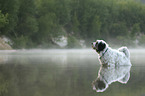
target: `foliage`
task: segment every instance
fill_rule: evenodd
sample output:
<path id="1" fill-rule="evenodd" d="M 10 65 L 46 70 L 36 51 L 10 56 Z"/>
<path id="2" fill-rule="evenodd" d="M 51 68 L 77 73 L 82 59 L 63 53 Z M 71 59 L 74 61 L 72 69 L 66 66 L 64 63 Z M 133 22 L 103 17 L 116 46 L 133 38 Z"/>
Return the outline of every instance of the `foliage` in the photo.
<path id="1" fill-rule="evenodd" d="M 16 34 L 15 30 L 13 30 L 17 27 L 18 15 L 18 10 L 20 6 L 19 1 L 20 0 L 0 0 L 0 9 L 3 14 L 8 14 L 7 20 L 8 18 L 8 24 L 5 25 L 5 27 L 1 28 L 1 35 L 5 35 L 9 37 L 14 36 L 14 34 Z"/>
<path id="2" fill-rule="evenodd" d="M 8 19 L 8 14 L 4 14 L 6 15 L 2 14 L 1 9 L 0 11 L 0 28 L 4 27 L 7 23 L 8 25 L 8 20 L 7 17 Z"/>
<path id="3" fill-rule="evenodd" d="M 145 35 L 142 35 L 139 39 L 139 45 L 141 46 L 145 46 Z"/>
<path id="4" fill-rule="evenodd" d="M 134 24 L 132 28 L 131 35 L 132 39 L 136 39 L 136 35 L 137 37 L 140 33 L 140 25 L 141 24 L 137 23 L 135 24 Z"/>
<path id="5" fill-rule="evenodd" d="M 126 40 L 130 43 L 135 40 L 136 40 L 139 34 L 145 34 L 145 5 L 138 1 L 130 0 L 98 0 L 0 0 L 0 35 L 4 35 L 8 37 L 13 40 L 14 44 L 13 48 L 17 48 L 17 46 L 22 46 L 18 43 L 16 39 L 23 37 L 28 38 L 26 42 L 25 48 L 31 47 L 36 47 L 41 46 L 45 44 L 52 45 L 54 44 L 53 39 L 58 37 L 64 35 L 64 29 L 65 31 L 65 35 L 75 37 L 76 41 L 78 38 L 84 40 L 88 43 L 90 41 L 97 39 L 103 39 L 107 41 L 114 40 L 120 40 L 117 38 L 127 38 L 132 40 Z"/>
<path id="6" fill-rule="evenodd" d="M 78 40 L 73 36 L 68 36 L 67 42 L 68 44 L 67 43 L 68 48 L 81 48 L 81 46 Z"/>
<path id="7" fill-rule="evenodd" d="M 27 46 L 28 41 L 29 43 L 28 38 L 28 37 L 21 36 L 12 40 L 15 42 L 13 46 L 18 49 L 22 48 L 26 48 Z"/>

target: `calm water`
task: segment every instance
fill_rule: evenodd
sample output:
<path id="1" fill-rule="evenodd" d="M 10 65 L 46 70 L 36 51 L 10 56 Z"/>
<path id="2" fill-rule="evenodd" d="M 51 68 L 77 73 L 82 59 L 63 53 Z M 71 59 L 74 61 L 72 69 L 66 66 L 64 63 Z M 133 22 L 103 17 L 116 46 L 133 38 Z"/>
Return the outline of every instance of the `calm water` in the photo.
<path id="1" fill-rule="evenodd" d="M 97 55 L 94 50 L 88 49 L 84 49 L 82 50 L 37 50 L 7 51 L 0 51 L 0 96 L 145 96 L 145 50 L 141 49 L 135 50 L 131 49 L 131 62 L 133 66 L 129 68 L 121 68 L 113 69 L 110 70 L 116 70 L 113 72 L 120 72 L 117 70 L 121 70 L 127 69 L 130 75 L 126 83 L 128 84 L 123 84 L 120 82 L 116 81 L 109 85 L 107 89 L 103 92 L 99 93 L 93 90 L 92 85 L 91 83 L 97 78 L 100 67 Z M 104 69 L 107 70 L 108 73 L 108 69 Z"/>

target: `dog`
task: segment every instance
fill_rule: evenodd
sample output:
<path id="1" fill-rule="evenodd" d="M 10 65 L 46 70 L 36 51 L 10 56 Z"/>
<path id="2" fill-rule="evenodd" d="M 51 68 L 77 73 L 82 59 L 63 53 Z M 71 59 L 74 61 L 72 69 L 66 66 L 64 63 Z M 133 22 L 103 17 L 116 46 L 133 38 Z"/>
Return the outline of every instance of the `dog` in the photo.
<path id="1" fill-rule="evenodd" d="M 122 47 L 117 50 L 113 49 L 110 47 L 109 46 L 104 40 L 95 40 L 97 41 L 92 43 L 92 48 L 97 52 L 99 56 L 98 55 L 100 63 L 100 64 L 110 66 L 125 65 L 131 65 L 130 58 L 130 53 L 127 47 Z"/>
<path id="2" fill-rule="evenodd" d="M 117 81 L 123 84 L 126 84 L 128 81 L 130 77 L 130 72 L 131 66 L 123 66 L 111 67 L 107 67 L 101 66 L 99 72 L 98 71 L 98 76 L 96 80 L 95 81 L 94 80 L 92 84 L 93 90 L 95 90 L 97 92 L 103 92 L 108 88 L 110 84 Z"/>

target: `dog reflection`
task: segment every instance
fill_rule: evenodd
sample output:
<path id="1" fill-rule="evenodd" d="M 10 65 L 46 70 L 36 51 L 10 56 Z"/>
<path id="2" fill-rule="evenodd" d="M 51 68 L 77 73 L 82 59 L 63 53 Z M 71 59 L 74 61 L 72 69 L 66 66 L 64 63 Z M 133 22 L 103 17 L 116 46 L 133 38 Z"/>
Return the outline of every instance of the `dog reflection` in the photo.
<path id="1" fill-rule="evenodd" d="M 96 92 L 104 92 L 112 82 L 116 82 L 117 81 L 121 83 L 126 84 L 128 81 L 130 77 L 130 70 L 131 66 L 121 66 L 111 67 L 105 66 L 101 66 L 99 72 L 98 71 L 98 76 L 96 80 L 94 82 L 93 80 L 92 87 L 93 85 L 93 90 L 96 90 Z"/>

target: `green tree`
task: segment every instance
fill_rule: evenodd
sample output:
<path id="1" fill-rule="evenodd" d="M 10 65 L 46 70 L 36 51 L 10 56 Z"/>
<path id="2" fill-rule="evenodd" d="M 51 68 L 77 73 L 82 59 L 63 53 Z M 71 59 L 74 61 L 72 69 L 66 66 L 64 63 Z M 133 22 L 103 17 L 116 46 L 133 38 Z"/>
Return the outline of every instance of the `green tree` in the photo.
<path id="1" fill-rule="evenodd" d="M 55 10 L 54 11 L 59 21 L 59 24 L 63 26 L 64 26 L 71 20 L 70 15 L 70 11 L 71 11 L 70 7 L 69 3 L 70 5 L 70 0 L 55 0 L 55 4 L 56 8 L 54 6 Z"/>
<path id="2" fill-rule="evenodd" d="M 132 37 L 133 40 L 138 33 L 143 34 L 145 33 L 145 9 L 145 5 L 140 3 L 133 0 L 77 0 L 0 0 L 0 35 L 4 35 L 11 38 L 14 44 L 14 48 L 20 47 L 22 46 L 26 48 L 31 47 L 36 47 L 42 45 L 46 45 L 50 47 L 51 45 L 55 45 L 54 39 L 59 37 L 65 34 L 65 36 L 73 36 L 78 39 L 83 39 L 90 44 L 90 41 L 100 38 L 105 40 L 114 39 L 114 41 L 119 40 L 126 38 L 128 39 Z"/>
<path id="3" fill-rule="evenodd" d="M 0 28 L 4 27 L 7 23 L 8 25 L 8 14 L 6 14 L 4 15 L 1 11 L 0 9 Z"/>
<path id="4" fill-rule="evenodd" d="M 90 38 L 99 39 L 101 36 L 101 31 L 100 33 L 101 29 L 100 31 L 101 27 L 101 22 L 99 16 L 95 16 L 93 19 L 91 26 L 90 33 L 88 34 Z"/>
<path id="5" fill-rule="evenodd" d="M 141 35 L 141 37 L 139 39 L 139 45 L 144 47 L 145 45 L 145 35 Z"/>
<path id="6" fill-rule="evenodd" d="M 80 42 L 73 36 L 68 36 L 67 43 L 68 43 L 67 46 L 69 48 L 81 48 Z"/>
<path id="7" fill-rule="evenodd" d="M 121 23 L 114 23 L 112 26 L 111 33 L 110 31 L 111 37 L 124 36 L 128 36 L 129 32 L 128 34 L 128 30 L 126 24 L 123 22 L 119 22 Z"/>
<path id="8" fill-rule="evenodd" d="M 17 26 L 15 29 L 16 33 L 15 36 L 16 34 L 16 40 L 14 37 L 14 39 L 16 43 L 18 39 L 18 42 L 19 42 L 22 40 L 25 40 L 25 39 L 21 39 L 22 38 L 23 37 L 29 39 L 28 43 L 27 41 L 23 41 L 21 42 L 27 42 L 25 46 L 25 47 L 30 46 L 28 47 L 33 46 L 30 44 L 32 44 L 31 42 L 35 43 L 35 41 L 33 37 L 34 34 L 38 32 L 38 23 L 36 19 L 36 11 L 35 0 L 21 0 L 20 5 L 18 17 L 18 21 Z M 15 46 L 14 47 L 19 45 L 16 45 L 17 43 L 15 44 L 14 44 Z M 19 38 L 20 38 L 21 40 L 19 41 Z M 23 45 L 22 47 L 24 47 Z"/>
<path id="9" fill-rule="evenodd" d="M 63 28 L 62 28 L 65 24 L 67 21 L 68 23 L 67 19 L 68 21 L 67 14 L 68 14 L 66 10 L 65 12 L 63 9 L 67 8 L 58 3 L 60 1 L 54 0 L 45 0 L 43 1 L 42 1 L 39 9 L 38 12 L 39 16 L 38 14 L 39 31 L 35 36 L 37 39 L 34 40 L 36 40 L 38 45 L 46 45 L 50 47 L 51 44 L 55 44 L 53 40 L 53 39 L 62 35 L 63 34 L 62 31 Z M 63 2 L 65 6 L 65 2 Z"/>
<path id="10" fill-rule="evenodd" d="M 8 14 L 7 20 L 8 18 L 9 23 L 4 26 L 6 27 L 1 28 L 1 35 L 5 35 L 9 37 L 13 37 L 15 33 L 15 31 L 14 30 L 17 25 L 18 18 L 17 13 L 18 15 L 19 4 L 19 0 L 0 0 L 0 8 L 3 14 Z"/>
<path id="11" fill-rule="evenodd" d="M 80 24 L 78 20 L 78 17 L 76 13 L 75 12 L 72 18 L 72 31 L 74 32 L 75 36 L 78 36 L 79 34 L 79 28 Z"/>
<path id="12" fill-rule="evenodd" d="M 140 25 L 141 24 L 137 23 L 135 24 L 134 24 L 132 28 L 131 33 L 130 35 L 133 40 L 137 38 L 135 37 L 140 34 Z"/>
<path id="13" fill-rule="evenodd" d="M 40 17 L 39 20 L 39 30 L 40 34 L 39 32 L 38 35 L 37 39 L 40 39 L 37 41 L 40 41 L 40 43 L 45 42 L 49 42 L 50 43 L 51 42 L 53 37 L 57 37 L 59 33 L 59 29 L 57 17 L 56 17 L 55 13 L 49 13 L 45 14 L 45 15 Z"/>

